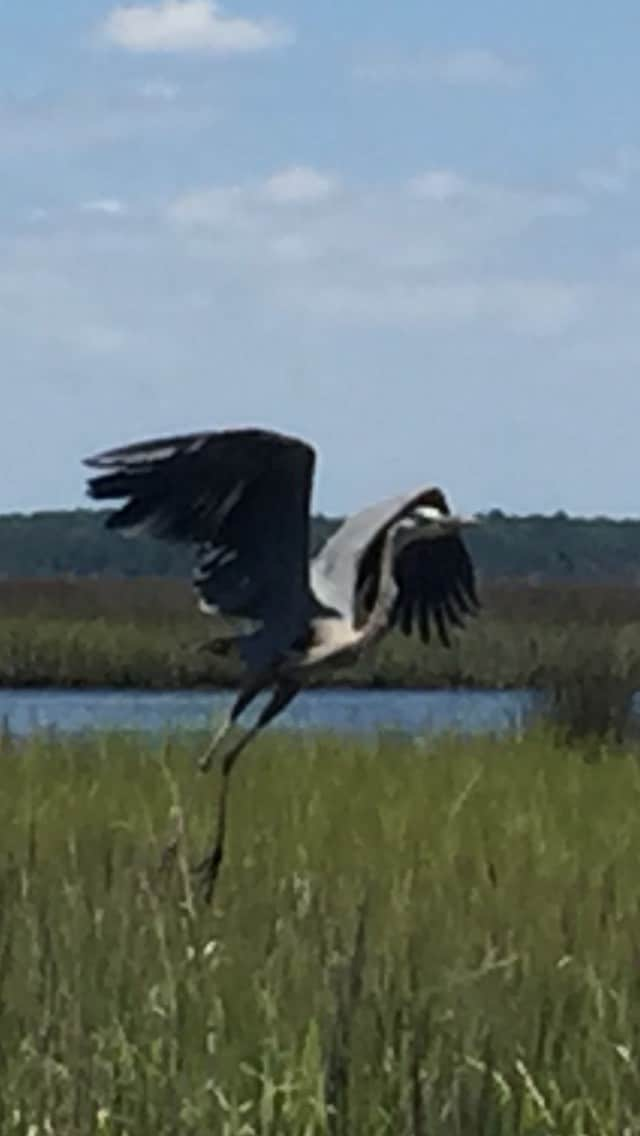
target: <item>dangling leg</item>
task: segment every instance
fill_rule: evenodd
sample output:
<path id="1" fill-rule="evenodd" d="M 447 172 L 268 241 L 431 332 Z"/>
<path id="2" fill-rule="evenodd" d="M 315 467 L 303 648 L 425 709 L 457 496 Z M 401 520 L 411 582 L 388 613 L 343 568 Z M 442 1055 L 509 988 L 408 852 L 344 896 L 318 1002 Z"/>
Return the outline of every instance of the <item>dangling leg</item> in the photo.
<path id="1" fill-rule="evenodd" d="M 263 710 L 254 726 L 225 755 L 222 767 L 222 778 L 218 803 L 216 835 L 213 846 L 195 870 L 200 875 L 203 885 L 205 902 L 210 903 L 212 899 L 221 864 L 224 856 L 227 818 L 227 804 L 231 774 L 239 755 L 260 730 L 264 728 L 293 698 L 299 690 L 299 685 L 290 681 L 280 681 L 275 689 L 270 701 Z"/>
<path id="2" fill-rule="evenodd" d="M 208 771 L 221 744 L 240 716 L 254 698 L 264 689 L 269 682 L 264 675 L 253 679 L 238 695 L 230 710 L 226 713 L 221 725 L 214 734 L 205 752 L 198 762 L 199 767 L 202 772 Z M 176 825 L 176 833 L 168 842 L 164 849 L 161 860 L 160 867 L 163 871 L 169 870 L 173 865 L 177 852 L 180 836 L 180 825 Z"/>
<path id="3" fill-rule="evenodd" d="M 198 762 L 199 768 L 203 773 L 209 770 L 220 745 L 239 717 L 255 697 L 264 689 L 266 682 L 261 678 L 255 678 L 245 689 L 240 692 L 233 705 L 226 715 L 220 727 L 214 734 L 207 749 Z"/>

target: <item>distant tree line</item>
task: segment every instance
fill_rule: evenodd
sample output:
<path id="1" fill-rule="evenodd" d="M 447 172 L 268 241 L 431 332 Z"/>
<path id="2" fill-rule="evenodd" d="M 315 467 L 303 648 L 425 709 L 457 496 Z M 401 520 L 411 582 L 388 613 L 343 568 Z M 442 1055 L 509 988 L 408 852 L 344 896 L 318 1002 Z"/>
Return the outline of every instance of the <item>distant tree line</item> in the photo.
<path id="1" fill-rule="evenodd" d="M 512 579 L 548 580 L 622 580 L 640 583 L 640 521 L 572 518 L 563 513 L 552 515 L 509 516 L 496 509 L 485 515 L 481 526 L 469 532 L 467 538 L 482 578 L 489 580 Z M 188 549 L 146 537 L 124 537 L 105 528 L 106 511 L 81 510 L 0 516 L 0 578 L 66 576 L 187 576 L 191 569 L 192 557 Z M 339 523 L 339 519 L 317 516 L 312 521 L 312 547 L 317 549 Z"/>

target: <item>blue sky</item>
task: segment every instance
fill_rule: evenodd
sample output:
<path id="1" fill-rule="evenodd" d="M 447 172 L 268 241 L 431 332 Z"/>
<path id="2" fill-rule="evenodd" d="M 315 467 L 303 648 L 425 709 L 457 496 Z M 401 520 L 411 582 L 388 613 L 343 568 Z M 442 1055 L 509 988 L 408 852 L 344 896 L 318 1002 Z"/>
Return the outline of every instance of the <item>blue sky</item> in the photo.
<path id="1" fill-rule="evenodd" d="M 2 394 L 0 512 L 72 506 L 83 501 L 82 456 L 104 447 L 160 433 L 258 423 L 307 436 L 321 451 L 315 506 L 334 514 L 422 483 L 440 483 L 462 509 L 640 515 L 640 144 L 636 6 L 619 0 L 614 11 L 570 1 L 522 6 L 490 0 L 433 6 L 416 1 L 302 4 L 287 0 L 175 0 L 129 4 L 61 0 L 55 5 L 4 5 L 0 20 L 0 325 Z"/>

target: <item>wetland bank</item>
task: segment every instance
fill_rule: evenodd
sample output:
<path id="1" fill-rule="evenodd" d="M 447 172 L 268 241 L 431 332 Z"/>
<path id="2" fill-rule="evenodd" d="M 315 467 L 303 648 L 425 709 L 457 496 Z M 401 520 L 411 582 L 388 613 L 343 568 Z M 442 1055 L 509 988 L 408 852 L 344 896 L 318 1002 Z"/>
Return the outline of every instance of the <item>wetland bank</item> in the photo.
<path id="1" fill-rule="evenodd" d="M 593 720 L 592 708 L 636 689 L 635 662 L 640 646 L 640 602 L 631 586 L 510 584 L 483 589 L 484 611 L 449 652 L 435 645 L 420 654 L 398 636 L 342 681 L 362 687 L 534 688 L 579 693 L 577 715 L 585 733 L 540 726 L 506 737 L 352 735 L 274 730 L 261 738 L 240 768 L 231 803 L 230 846 L 212 910 L 198 902 L 190 869 L 209 831 L 216 784 L 195 774 L 204 735 L 172 729 L 162 741 L 129 731 L 1 736 L 0 969 L 0 1132 L 219 1133 L 235 1136 L 335 1136 L 340 1133 L 518 1136 L 530 1133 L 607 1136 L 639 1132 L 640 1090 L 636 1061 L 640 1024 L 637 973 L 640 909 L 637 886 L 640 774 L 635 743 L 616 735 L 616 719 Z M 207 689 L 234 679 L 227 662 L 192 648 L 207 635 L 186 587 L 170 580 L 3 581 L 0 585 L 1 672 L 5 686 Z M 172 874 L 160 871 L 161 850 L 176 819 L 187 835 Z"/>
<path id="2" fill-rule="evenodd" d="M 66 578 L 0 579 L 0 686 L 9 687 L 196 689 L 234 685 L 239 671 L 233 659 L 220 658 L 203 647 L 211 634 L 211 620 L 197 612 L 188 582 L 165 578 Z M 330 684 L 369 688 L 390 687 L 420 689 L 456 688 L 505 689 L 543 688 L 553 676 L 569 676 L 592 658 L 608 655 L 616 671 L 632 671 L 640 654 L 640 589 L 629 583 L 533 583 L 510 581 L 483 585 L 481 617 L 470 621 L 462 635 L 452 635 L 452 647 L 444 649 L 435 636 L 427 648 L 396 633 L 384 640 L 369 657 L 329 677 Z"/>

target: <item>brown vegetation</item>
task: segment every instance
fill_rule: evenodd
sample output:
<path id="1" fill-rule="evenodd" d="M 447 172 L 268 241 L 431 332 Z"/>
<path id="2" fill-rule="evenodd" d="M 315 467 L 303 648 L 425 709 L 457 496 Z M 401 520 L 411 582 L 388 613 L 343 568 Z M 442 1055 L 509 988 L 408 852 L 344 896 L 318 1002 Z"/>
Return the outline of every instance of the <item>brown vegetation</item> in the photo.
<path id="1" fill-rule="evenodd" d="M 98 686 L 176 688 L 225 685 L 236 678 L 236 663 L 200 649 L 212 633 L 211 620 L 199 613 L 188 583 L 164 578 L 122 579 L 51 579 L 0 581 L 0 684 L 6 686 Z M 511 583 L 482 589 L 483 610 L 447 651 L 435 642 L 426 648 L 418 641 L 391 635 L 370 658 L 332 677 L 336 684 L 359 686 L 545 688 L 589 667 L 597 657 L 608 672 L 628 677 L 635 669 L 635 659 L 640 658 L 640 589 L 627 585 L 536 585 Z"/>

